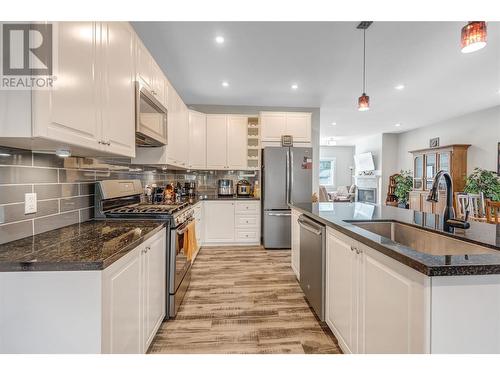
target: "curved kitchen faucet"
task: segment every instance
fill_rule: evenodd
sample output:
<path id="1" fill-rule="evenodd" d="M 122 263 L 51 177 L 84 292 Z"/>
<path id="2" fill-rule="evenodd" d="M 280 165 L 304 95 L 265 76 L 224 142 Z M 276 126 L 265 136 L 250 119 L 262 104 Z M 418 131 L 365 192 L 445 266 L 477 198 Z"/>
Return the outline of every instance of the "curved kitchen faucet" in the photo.
<path id="1" fill-rule="evenodd" d="M 439 180 L 443 177 L 445 181 L 447 198 L 446 196 L 446 206 L 443 213 L 443 230 L 449 232 L 453 232 L 453 228 L 457 228 L 468 229 L 471 224 L 467 222 L 469 214 L 468 207 L 467 205 L 466 211 L 466 215 L 464 220 L 455 218 L 455 212 L 453 206 L 453 186 L 451 177 L 449 173 L 443 170 L 439 170 L 436 174 L 434 178 L 432 186 L 427 197 L 427 201 L 434 202 L 438 202 L 439 196 Z"/>

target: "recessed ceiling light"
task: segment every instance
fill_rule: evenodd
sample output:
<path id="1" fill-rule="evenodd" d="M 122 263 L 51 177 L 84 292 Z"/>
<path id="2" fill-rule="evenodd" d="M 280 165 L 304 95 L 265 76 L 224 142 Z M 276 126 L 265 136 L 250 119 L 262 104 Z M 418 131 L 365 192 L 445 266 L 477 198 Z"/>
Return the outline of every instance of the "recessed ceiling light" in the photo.
<path id="1" fill-rule="evenodd" d="M 216 36 L 215 40 L 217 44 L 223 44 L 225 40 L 223 36 Z"/>
<path id="2" fill-rule="evenodd" d="M 222 84 L 223 87 L 228 87 L 229 85 L 229 83 L 227 81 L 223 81 Z"/>
<path id="3" fill-rule="evenodd" d="M 404 84 L 399 84 L 394 87 L 396 90 L 402 90 L 406 87 L 405 86 Z"/>
<path id="4" fill-rule="evenodd" d="M 401 125 L 401 123 L 397 123 L 396 122 L 395 127 L 400 127 Z"/>
<path id="5" fill-rule="evenodd" d="M 336 122 L 332 122 L 331 124 L 332 126 L 336 126 L 338 124 Z"/>
<path id="6" fill-rule="evenodd" d="M 298 89 L 298 84 L 293 84 L 292 83 L 291 88 L 295 90 Z"/>

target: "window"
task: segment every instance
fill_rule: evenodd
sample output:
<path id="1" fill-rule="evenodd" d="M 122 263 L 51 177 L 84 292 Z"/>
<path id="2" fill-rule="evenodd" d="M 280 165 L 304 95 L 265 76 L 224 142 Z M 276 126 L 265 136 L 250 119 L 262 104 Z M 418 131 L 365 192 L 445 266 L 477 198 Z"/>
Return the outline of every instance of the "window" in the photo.
<path id="1" fill-rule="evenodd" d="M 335 174 L 335 158 L 321 158 L 320 161 L 320 179 L 319 184 L 325 186 L 334 186 L 335 184 L 334 178 Z"/>

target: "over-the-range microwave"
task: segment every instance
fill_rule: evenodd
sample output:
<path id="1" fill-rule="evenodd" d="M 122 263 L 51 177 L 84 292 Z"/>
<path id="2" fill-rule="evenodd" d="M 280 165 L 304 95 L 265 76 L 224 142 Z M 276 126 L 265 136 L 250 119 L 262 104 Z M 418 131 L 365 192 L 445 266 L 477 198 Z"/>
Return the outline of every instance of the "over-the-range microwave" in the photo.
<path id="1" fill-rule="evenodd" d="M 146 86 L 138 81 L 135 83 L 136 89 L 136 145 L 144 147 L 154 147 L 166 145 L 168 140 L 167 131 L 168 111 L 156 97 L 152 91 L 148 90 Z"/>

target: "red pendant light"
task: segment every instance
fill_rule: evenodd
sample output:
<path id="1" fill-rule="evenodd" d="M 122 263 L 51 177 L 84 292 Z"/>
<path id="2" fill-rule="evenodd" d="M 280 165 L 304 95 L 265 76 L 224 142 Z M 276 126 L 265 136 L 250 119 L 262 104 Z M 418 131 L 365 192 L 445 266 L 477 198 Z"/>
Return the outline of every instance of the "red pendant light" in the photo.
<path id="1" fill-rule="evenodd" d="M 358 111 L 368 111 L 370 108 L 370 97 L 366 93 L 366 29 L 370 26 L 372 22 L 368 21 L 364 21 L 359 24 L 357 28 L 363 30 L 363 75 L 362 73 L 363 81 L 363 90 L 362 94 L 358 99 Z"/>
<path id="2" fill-rule="evenodd" d="M 461 53 L 469 53 L 474 52 L 485 47 L 487 38 L 487 29 L 486 22 L 482 21 L 471 21 L 461 29 Z"/>
<path id="3" fill-rule="evenodd" d="M 370 109 L 369 104 L 369 96 L 365 95 L 367 94 L 363 92 L 362 97 L 361 95 L 358 99 L 358 110 L 361 111 L 367 111 Z"/>

